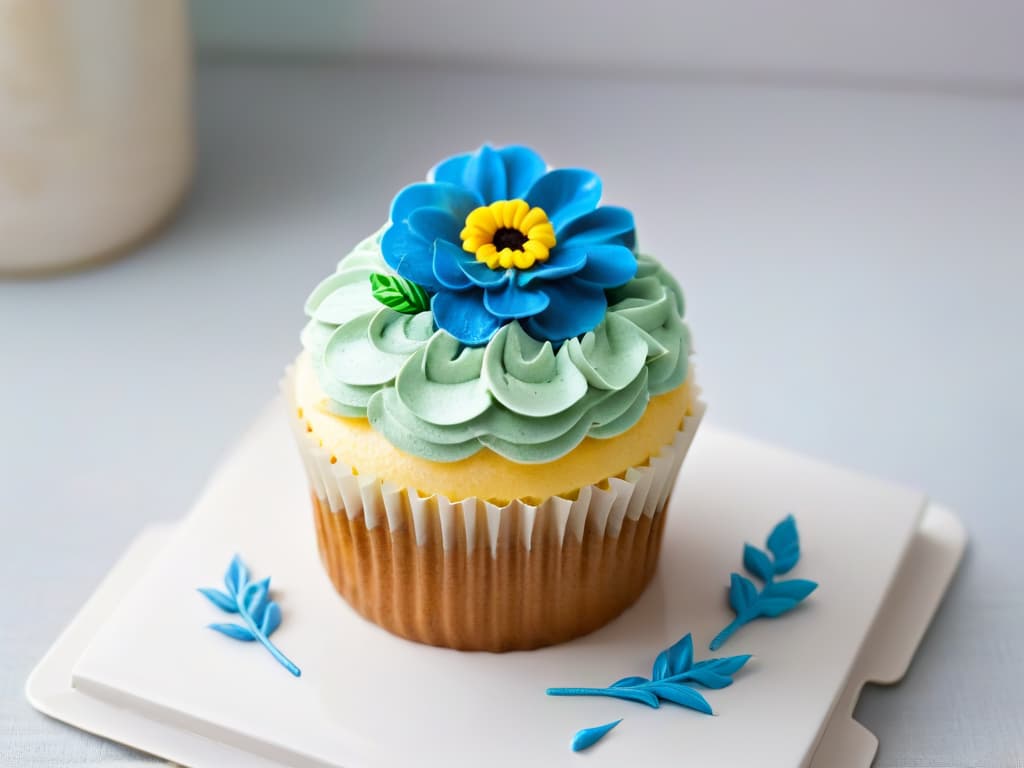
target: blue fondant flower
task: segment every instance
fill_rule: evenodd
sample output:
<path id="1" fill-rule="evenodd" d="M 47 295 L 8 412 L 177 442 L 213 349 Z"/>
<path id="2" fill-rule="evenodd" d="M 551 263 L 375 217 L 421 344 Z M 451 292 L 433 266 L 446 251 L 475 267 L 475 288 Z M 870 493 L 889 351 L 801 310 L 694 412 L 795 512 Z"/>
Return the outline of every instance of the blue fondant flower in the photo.
<path id="1" fill-rule="evenodd" d="M 558 343 L 593 329 L 603 320 L 608 305 L 604 290 L 624 285 L 636 274 L 634 221 L 628 209 L 599 205 L 602 183 L 596 174 L 582 169 L 547 170 L 542 157 L 527 147 L 509 146 L 497 150 L 485 145 L 475 152 L 448 158 L 434 169 L 432 181 L 407 186 L 393 199 L 390 225 L 380 243 L 385 260 L 401 276 L 429 292 L 436 325 L 470 347 L 485 344 L 503 324 L 517 319 L 533 337 Z"/>

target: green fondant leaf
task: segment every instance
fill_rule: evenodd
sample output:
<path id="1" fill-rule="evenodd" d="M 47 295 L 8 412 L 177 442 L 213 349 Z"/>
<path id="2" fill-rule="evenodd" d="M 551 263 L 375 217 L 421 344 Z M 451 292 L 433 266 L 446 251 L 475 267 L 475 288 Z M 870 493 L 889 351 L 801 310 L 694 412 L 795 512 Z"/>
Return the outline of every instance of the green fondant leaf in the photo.
<path id="1" fill-rule="evenodd" d="M 381 303 L 398 312 L 405 314 L 416 314 L 430 309 L 430 298 L 426 291 L 419 285 L 399 276 L 374 273 L 369 276 L 374 298 Z"/>

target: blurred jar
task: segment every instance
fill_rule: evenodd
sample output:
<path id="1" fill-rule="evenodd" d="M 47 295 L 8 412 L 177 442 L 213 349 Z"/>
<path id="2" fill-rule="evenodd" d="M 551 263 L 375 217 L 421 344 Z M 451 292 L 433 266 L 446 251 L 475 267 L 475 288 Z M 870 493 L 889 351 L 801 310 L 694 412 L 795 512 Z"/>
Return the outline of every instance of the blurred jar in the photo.
<path id="1" fill-rule="evenodd" d="M 180 201 L 191 177 L 194 152 L 190 101 L 191 57 L 185 0 L 0 0 L 0 274 L 42 272 L 116 256 L 161 226 Z"/>

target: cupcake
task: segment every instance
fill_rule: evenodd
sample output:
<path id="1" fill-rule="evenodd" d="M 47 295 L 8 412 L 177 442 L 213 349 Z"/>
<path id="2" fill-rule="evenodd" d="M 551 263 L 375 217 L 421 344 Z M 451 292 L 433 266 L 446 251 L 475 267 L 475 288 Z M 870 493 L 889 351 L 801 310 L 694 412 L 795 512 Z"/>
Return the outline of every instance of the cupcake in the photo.
<path id="1" fill-rule="evenodd" d="M 599 205 L 602 181 L 588 169 L 552 169 L 529 147 L 484 148 L 441 161 L 423 182 L 407 186 L 392 200 L 389 223 L 358 245 L 308 297 L 302 353 L 285 378 L 284 389 L 309 482 L 320 556 L 333 585 L 356 611 L 387 630 L 410 640 L 457 649 L 499 651 L 530 649 L 570 640 L 610 622 L 638 598 L 655 572 L 670 493 L 702 413 L 689 363 L 690 343 L 680 288 L 658 261 L 637 251 L 633 215 L 624 208 Z"/>

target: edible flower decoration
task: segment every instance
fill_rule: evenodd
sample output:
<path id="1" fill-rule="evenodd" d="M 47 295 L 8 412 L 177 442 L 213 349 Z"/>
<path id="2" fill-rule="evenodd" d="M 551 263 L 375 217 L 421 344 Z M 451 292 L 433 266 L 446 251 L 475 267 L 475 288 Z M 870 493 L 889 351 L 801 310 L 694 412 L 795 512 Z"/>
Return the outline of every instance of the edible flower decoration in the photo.
<path id="1" fill-rule="evenodd" d="M 375 296 L 402 312 L 424 311 L 428 297 L 435 324 L 469 347 L 485 345 L 502 326 L 516 319 L 533 338 L 558 344 L 596 328 L 604 318 L 608 306 L 605 290 L 625 285 L 637 272 L 633 215 L 624 208 L 598 205 L 603 187 L 597 174 L 583 169 L 548 169 L 542 158 L 531 149 L 517 145 L 496 149 L 485 145 L 475 152 L 451 157 L 434 168 L 431 181 L 410 185 L 397 194 L 391 207 L 391 224 L 380 241 L 384 259 L 402 280 L 375 275 Z"/>

